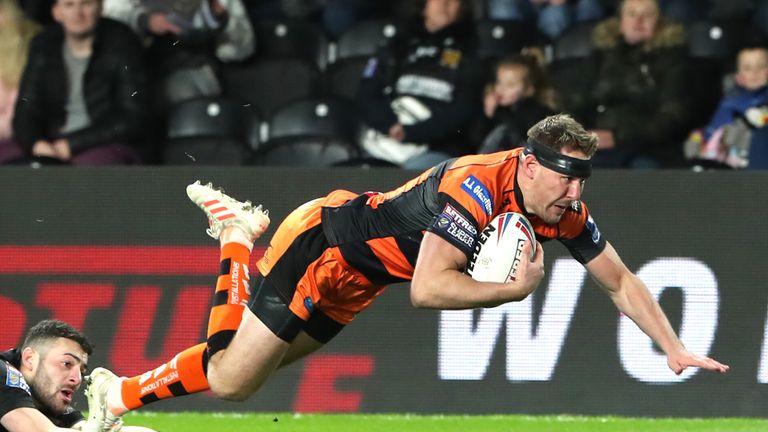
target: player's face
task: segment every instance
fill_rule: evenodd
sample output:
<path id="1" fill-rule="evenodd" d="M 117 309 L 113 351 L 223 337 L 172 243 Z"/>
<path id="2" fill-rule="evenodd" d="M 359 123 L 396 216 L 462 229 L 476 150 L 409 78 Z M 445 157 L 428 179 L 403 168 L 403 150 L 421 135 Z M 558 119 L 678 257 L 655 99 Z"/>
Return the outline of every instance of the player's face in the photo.
<path id="1" fill-rule="evenodd" d="M 531 200 L 526 195 L 526 206 L 532 212 L 548 224 L 555 224 L 559 222 L 565 212 L 572 203 L 580 199 L 584 184 L 584 179 L 565 175 L 552 170 L 539 164 L 533 183 Z M 564 149 L 561 154 L 581 159 L 588 159 L 584 153 L 578 150 L 568 150 Z"/>
<path id="2" fill-rule="evenodd" d="M 101 12 L 101 5 L 100 0 L 57 0 L 53 8 L 53 13 L 54 19 L 62 25 L 66 34 L 71 37 L 82 38 L 92 35 L 95 28 Z"/>
<path id="3" fill-rule="evenodd" d="M 77 342 L 64 338 L 59 338 L 49 346 L 48 352 L 41 352 L 33 376 L 29 381 L 29 385 L 35 398 L 39 402 L 49 411 L 56 414 L 62 414 L 71 405 L 74 394 L 81 384 L 83 375 L 86 369 L 88 356 Z"/>

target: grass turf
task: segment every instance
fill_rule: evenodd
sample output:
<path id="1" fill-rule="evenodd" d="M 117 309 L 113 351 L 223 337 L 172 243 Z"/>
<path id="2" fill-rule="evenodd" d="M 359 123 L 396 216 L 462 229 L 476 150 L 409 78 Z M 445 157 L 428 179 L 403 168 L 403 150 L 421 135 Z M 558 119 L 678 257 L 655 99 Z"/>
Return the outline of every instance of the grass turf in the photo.
<path id="1" fill-rule="evenodd" d="M 171 431 L 218 431 L 233 432 L 246 431 L 335 432 L 359 431 L 374 432 L 422 432 L 429 431 L 452 432 L 484 432 L 507 431 L 545 432 L 635 432 L 676 432 L 680 431 L 701 432 L 762 432 L 768 430 L 768 419 L 727 418 L 707 419 L 592 417 L 563 415 L 553 416 L 500 415 L 480 416 L 439 415 L 435 416 L 409 415 L 377 415 L 355 414 L 351 415 L 278 413 L 274 414 L 194 413 L 189 412 L 173 413 L 137 412 L 125 416 L 125 425 L 139 425 L 155 429 L 160 432 Z"/>

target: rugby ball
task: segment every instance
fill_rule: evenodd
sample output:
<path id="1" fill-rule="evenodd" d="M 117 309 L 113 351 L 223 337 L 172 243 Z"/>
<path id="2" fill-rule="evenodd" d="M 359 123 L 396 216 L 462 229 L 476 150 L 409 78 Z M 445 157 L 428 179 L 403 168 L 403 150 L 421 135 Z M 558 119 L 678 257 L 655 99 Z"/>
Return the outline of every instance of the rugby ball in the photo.
<path id="1" fill-rule="evenodd" d="M 498 215 L 484 228 L 476 242 L 473 255 L 467 267 L 467 272 L 473 279 L 483 282 L 494 282 L 503 283 L 515 280 L 518 266 L 523 258 L 522 249 L 525 241 L 531 241 L 531 255 L 525 259 L 534 259 L 537 245 L 533 228 L 529 221 L 520 213 L 506 212 Z"/>

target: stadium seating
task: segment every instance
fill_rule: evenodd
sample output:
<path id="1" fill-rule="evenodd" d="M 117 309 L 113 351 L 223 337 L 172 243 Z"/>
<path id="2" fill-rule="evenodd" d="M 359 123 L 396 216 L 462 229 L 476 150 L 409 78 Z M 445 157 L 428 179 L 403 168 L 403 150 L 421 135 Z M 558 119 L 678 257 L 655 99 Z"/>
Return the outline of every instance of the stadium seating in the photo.
<path id="1" fill-rule="evenodd" d="M 592 35 L 594 23 L 584 23 L 576 26 L 568 30 L 553 43 L 552 61 L 548 66 L 550 82 L 557 93 L 566 110 L 572 107 L 583 105 L 584 89 L 591 85 L 591 77 L 584 73 L 586 65 L 590 64 L 593 50 Z"/>
<path id="2" fill-rule="evenodd" d="M 735 46 L 736 42 L 731 28 L 713 21 L 699 21 L 686 25 L 687 43 L 687 59 L 690 70 L 688 82 L 691 97 L 690 106 L 690 115 L 691 127 L 697 127 L 706 123 L 714 112 L 722 96 L 723 90 L 723 78 L 731 66 L 736 50 Z"/>
<path id="3" fill-rule="evenodd" d="M 329 65 L 328 69 L 322 74 L 322 85 L 324 94 L 331 96 L 335 96 L 345 98 L 351 100 L 355 98 L 359 84 L 364 68 L 368 61 L 368 58 L 357 57 L 359 58 L 351 58 Z"/>
<path id="4" fill-rule="evenodd" d="M 581 23 L 567 30 L 567 31 L 554 41 L 553 48 L 553 62 L 560 62 L 588 58 L 593 52 L 592 33 L 595 23 Z"/>
<path id="5" fill-rule="evenodd" d="M 397 23 L 391 20 L 385 19 L 363 20 L 351 28 L 341 35 L 335 45 L 335 60 L 342 60 L 350 58 L 363 57 L 368 57 L 374 54 L 379 46 L 386 42 L 386 40 L 395 36 L 399 32 L 399 27 Z"/>
<path id="6" fill-rule="evenodd" d="M 326 167 L 335 166 L 339 163 L 355 158 L 358 154 L 354 147 L 335 141 L 329 141 L 325 142 L 296 140 L 267 148 L 254 157 L 254 164 L 262 166 L 283 166 L 306 167 Z"/>
<path id="7" fill-rule="evenodd" d="M 487 0 L 469 0 L 469 9 L 472 16 L 475 20 L 481 20 L 487 18 Z"/>
<path id="8" fill-rule="evenodd" d="M 388 38 L 394 37 L 398 31 L 398 26 L 393 20 L 367 20 L 359 23 L 340 36 L 338 41 L 332 45 L 330 60 L 331 61 L 323 75 L 323 86 L 326 94 L 351 99 L 355 96 L 362 72 L 369 58 L 376 53 L 377 48 L 384 44 Z"/>
<path id="9" fill-rule="evenodd" d="M 330 166 L 359 156 L 359 151 L 355 143 L 359 132 L 359 124 L 352 103 L 340 98 L 321 97 L 295 101 L 278 110 L 268 122 L 268 140 L 260 146 L 254 156 L 253 163 L 257 165 Z"/>
<path id="10" fill-rule="evenodd" d="M 328 40 L 321 28 L 308 21 L 287 19 L 280 20 L 257 21 L 255 25 L 257 42 L 257 58 L 297 58 L 313 63 L 321 70 L 326 67 L 328 56 Z"/>
<path id="11" fill-rule="evenodd" d="M 519 21 L 512 21 L 483 19 L 477 21 L 475 26 L 478 39 L 478 56 L 482 59 L 496 59 L 520 53 L 521 49 L 536 42 L 535 37 L 536 34 L 535 27 L 530 23 Z"/>
<path id="12" fill-rule="evenodd" d="M 291 101 L 316 95 L 319 91 L 320 73 L 313 64 L 301 59 L 289 58 L 277 58 L 273 59 L 259 59 L 254 64 L 226 65 L 222 68 L 222 79 L 225 94 L 229 96 L 250 104 L 258 110 L 261 115 L 268 117 L 279 107 Z"/>
<path id="13" fill-rule="evenodd" d="M 688 56 L 692 58 L 710 59 L 723 61 L 734 54 L 734 39 L 730 29 L 722 24 L 711 21 L 699 21 L 686 25 L 686 29 L 688 52 Z"/>
<path id="14" fill-rule="evenodd" d="M 259 117 L 255 111 L 230 98 L 214 97 L 204 97 L 178 103 L 170 108 L 168 116 L 166 138 L 163 150 L 163 162 L 169 165 L 187 165 L 191 164 L 214 165 L 241 165 L 246 161 L 249 153 L 248 145 L 255 145 L 258 138 Z"/>
<path id="15" fill-rule="evenodd" d="M 235 134 L 209 131 L 194 137 L 200 148 L 189 151 L 188 136 L 167 137 L 168 145 L 163 156 L 168 163 L 187 163 L 192 153 L 203 154 L 203 149 L 218 152 L 198 159 L 239 161 L 241 148 L 204 143 L 202 137 L 227 137 L 223 142 L 236 141 L 247 151 L 257 151 L 262 163 L 323 164 L 371 166 L 370 161 L 358 159 L 357 136 L 341 129 L 334 119 L 337 113 L 354 112 L 342 107 L 341 100 L 348 105 L 354 99 L 365 65 L 381 45 L 400 31 L 405 20 L 419 17 L 420 5 L 410 0 L 392 0 L 386 8 L 391 14 L 358 22 L 334 41 L 329 38 L 318 24 L 308 19 L 254 19 L 257 38 L 256 54 L 245 62 L 221 65 L 221 75 L 224 94 L 268 122 L 248 121 L 245 129 Z M 709 119 L 724 90 L 724 80 L 732 70 L 736 50 L 743 42 L 743 33 L 752 28 L 743 21 L 736 22 L 711 19 L 685 23 L 686 29 L 692 127 L 698 127 Z M 577 105 L 580 91 L 590 77 L 584 71 L 593 50 L 591 33 L 596 23 L 579 23 L 545 47 L 549 80 L 559 95 L 564 109 Z M 486 0 L 472 0 L 470 6 L 478 39 L 478 55 L 486 69 L 499 58 L 520 53 L 522 48 L 543 43 L 534 23 L 488 19 Z M 310 113 L 327 100 L 328 112 L 325 117 Z M 297 108 L 308 101 L 315 101 L 316 105 Z M 296 156 L 301 148 L 310 157 Z M 177 116 L 178 105 L 168 119 Z M 229 102 L 222 102 L 223 112 Z"/>
<path id="16" fill-rule="evenodd" d="M 421 2 L 410 0 L 389 0 L 388 5 L 389 11 L 393 18 L 399 21 L 406 21 L 418 16 L 421 12 L 420 5 L 421 7 Z"/>

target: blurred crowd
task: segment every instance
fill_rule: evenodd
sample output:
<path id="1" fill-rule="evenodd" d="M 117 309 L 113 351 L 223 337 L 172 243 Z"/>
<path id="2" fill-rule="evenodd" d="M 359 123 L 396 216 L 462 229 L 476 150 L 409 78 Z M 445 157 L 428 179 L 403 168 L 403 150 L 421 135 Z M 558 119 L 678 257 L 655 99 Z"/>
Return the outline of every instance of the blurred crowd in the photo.
<path id="1" fill-rule="evenodd" d="M 0 165 L 191 165 L 389 166 L 420 170 L 457 155 L 499 151 L 523 145 L 528 128 L 546 115 L 567 112 L 599 136 L 600 147 L 593 164 L 601 168 L 768 169 L 768 0 L 400 0 L 380 2 L 361 0 L 0 0 Z"/>

